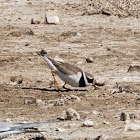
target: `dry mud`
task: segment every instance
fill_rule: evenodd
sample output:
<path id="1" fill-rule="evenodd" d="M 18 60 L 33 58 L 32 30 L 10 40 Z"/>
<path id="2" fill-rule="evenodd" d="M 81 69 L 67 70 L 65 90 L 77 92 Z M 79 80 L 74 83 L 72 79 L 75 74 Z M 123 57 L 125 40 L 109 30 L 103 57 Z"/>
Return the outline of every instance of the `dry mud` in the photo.
<path id="1" fill-rule="evenodd" d="M 128 72 L 130 65 L 140 65 L 140 19 L 133 17 L 121 18 L 117 16 L 100 14 L 94 15 L 84 15 L 79 9 L 75 1 L 61 1 L 29 0 L 1 0 L 0 5 L 0 69 L 0 121 L 7 121 L 15 123 L 22 122 L 31 122 L 54 121 L 68 108 L 74 108 L 80 115 L 80 120 L 76 121 L 62 121 L 42 128 L 47 132 L 43 135 L 48 139 L 86 139 L 94 139 L 98 136 L 102 135 L 106 135 L 115 140 L 140 140 L 140 135 L 139 131 L 124 131 L 125 122 L 120 120 L 120 114 L 123 112 L 135 115 L 138 121 L 140 118 L 140 101 L 136 95 L 140 93 L 140 74 L 139 70 L 133 70 Z M 40 50 L 43 49 L 47 51 L 49 57 L 53 58 L 58 57 L 69 63 L 74 64 L 93 75 L 95 79 L 100 78 L 104 79 L 106 82 L 105 86 L 99 87 L 95 90 L 91 87 L 81 88 L 83 89 L 67 86 L 74 90 L 67 92 L 64 90 L 61 92 L 56 92 L 55 87 L 49 88 L 50 81 L 52 80 L 51 72 L 47 67 L 45 63 L 35 52 Z M 45 13 L 50 9 L 57 10 L 60 21 L 58 24 L 44 24 L 44 19 Z M 69 100 L 65 101 L 63 105 L 57 104 L 53 105 L 53 101 L 61 99 L 70 95 L 75 95 L 80 97 L 81 101 Z M 19 136 L 13 136 L 6 139 L 29 139 L 29 134 L 23 134 Z M 85 120 L 91 120 L 95 123 L 93 127 L 82 127 L 82 125 Z M 31 24 L 31 18 L 35 17 L 37 18 L 42 22 L 39 24 Z M 115 88 L 116 92 L 120 88 L 122 89 L 120 93 L 110 94 Z M 55 128 L 64 128 L 65 132 L 57 132 Z M 45 104 L 39 104 L 35 101 L 40 98 Z M 63 82 L 57 77 L 60 88 L 62 86 Z M 89 58 L 93 61 L 89 64 L 85 59 Z"/>

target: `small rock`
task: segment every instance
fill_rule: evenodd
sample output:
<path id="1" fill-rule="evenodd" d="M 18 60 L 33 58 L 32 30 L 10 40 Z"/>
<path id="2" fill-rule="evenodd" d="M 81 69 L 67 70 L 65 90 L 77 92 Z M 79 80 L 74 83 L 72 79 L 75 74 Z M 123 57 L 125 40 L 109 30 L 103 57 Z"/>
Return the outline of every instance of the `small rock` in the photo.
<path id="1" fill-rule="evenodd" d="M 41 106 L 45 103 L 40 99 L 36 99 L 36 104 L 39 106 Z"/>
<path id="2" fill-rule="evenodd" d="M 138 117 L 134 114 L 129 114 L 129 116 L 131 120 L 134 120 Z"/>
<path id="3" fill-rule="evenodd" d="M 118 103 L 120 102 L 115 102 L 116 105 L 120 104 Z"/>
<path id="4" fill-rule="evenodd" d="M 86 58 L 86 62 L 89 63 L 93 63 L 93 62 L 92 58 Z"/>
<path id="5" fill-rule="evenodd" d="M 80 61 L 79 61 L 76 63 L 80 65 L 84 63 Z"/>
<path id="6" fill-rule="evenodd" d="M 110 124 L 110 122 L 104 121 L 103 120 L 102 124 L 108 124 L 106 125 Z"/>
<path id="7" fill-rule="evenodd" d="M 57 12 L 54 10 L 50 10 L 46 13 L 45 18 L 45 23 L 48 24 L 55 24 L 59 23 L 59 17 L 57 16 Z"/>
<path id="8" fill-rule="evenodd" d="M 64 106 L 64 100 L 62 99 L 58 99 L 60 100 L 56 100 L 56 103 L 55 101 L 54 106 Z"/>
<path id="9" fill-rule="evenodd" d="M 95 85 L 100 86 L 104 86 L 105 84 L 105 80 L 101 78 L 97 78 L 95 84 Z"/>
<path id="10" fill-rule="evenodd" d="M 128 72 L 130 72 L 135 71 L 140 72 L 140 66 L 138 65 L 130 65 L 129 69 L 128 67 Z"/>
<path id="11" fill-rule="evenodd" d="M 117 93 L 117 92 L 114 88 L 111 92 L 111 94 L 113 94 Z"/>
<path id="12" fill-rule="evenodd" d="M 127 121 L 125 126 L 124 131 L 129 131 L 127 130 L 134 131 L 140 130 L 140 123 L 136 122 L 133 122 Z"/>
<path id="13" fill-rule="evenodd" d="M 79 113 L 75 110 L 71 108 L 70 108 L 66 110 L 66 118 L 64 119 L 71 120 L 79 120 L 80 118 L 80 117 Z"/>
<path id="14" fill-rule="evenodd" d="M 28 105 L 35 104 L 35 101 L 33 100 L 27 99 L 29 100 L 25 100 L 24 104 Z"/>
<path id="15" fill-rule="evenodd" d="M 127 119 L 127 114 L 123 112 L 122 112 L 120 116 L 120 120 L 122 121 L 126 121 Z"/>
<path id="16" fill-rule="evenodd" d="M 27 43 L 26 42 L 25 46 L 29 46 L 31 44 Z"/>
<path id="17" fill-rule="evenodd" d="M 94 126 L 94 123 L 92 121 L 88 120 L 86 120 L 85 122 L 84 120 L 83 126 L 92 127 Z"/>
<path id="18" fill-rule="evenodd" d="M 56 106 L 64 106 L 64 99 L 57 99 L 55 100 L 50 100 L 48 101 L 49 105 Z"/>
<path id="19" fill-rule="evenodd" d="M 12 84 L 21 84 L 23 82 L 23 78 L 20 74 L 20 76 L 14 76 L 10 78 L 10 81 L 14 83 Z"/>
<path id="20" fill-rule="evenodd" d="M 65 95 L 64 98 L 65 101 L 67 101 L 71 100 L 71 97 L 67 95 Z"/>
<path id="21" fill-rule="evenodd" d="M 31 138 L 28 139 L 31 140 L 46 140 L 46 137 L 42 136 L 35 136 Z"/>
<path id="22" fill-rule="evenodd" d="M 31 18 L 31 24 L 40 24 L 41 23 L 41 19 L 37 18 L 33 17 L 35 18 Z"/>
<path id="23" fill-rule="evenodd" d="M 63 132 L 66 130 L 62 128 L 56 128 L 56 131 Z"/>
<path id="24" fill-rule="evenodd" d="M 30 28 L 27 32 L 26 30 L 24 34 L 26 36 L 31 36 L 35 34 L 33 32 Z"/>
<path id="25" fill-rule="evenodd" d="M 78 32 L 77 31 L 77 36 L 82 36 L 82 34 Z"/>
<path id="26" fill-rule="evenodd" d="M 91 114 L 95 114 L 95 115 L 99 114 L 99 112 L 95 110 L 91 112 L 93 113 Z"/>
<path id="27" fill-rule="evenodd" d="M 117 82 L 116 85 L 114 88 L 114 89 L 111 90 L 111 94 L 120 93 L 124 92 L 124 90 L 121 85 L 120 86 Z"/>
<path id="28" fill-rule="evenodd" d="M 106 135 L 101 135 L 96 138 L 94 139 L 97 140 L 110 140 L 112 138 Z"/>
<path id="29" fill-rule="evenodd" d="M 59 120 L 79 120 L 80 118 L 80 117 L 79 113 L 75 110 L 71 108 L 68 108 L 67 110 L 63 112 L 61 117 L 58 117 Z"/>
<path id="30" fill-rule="evenodd" d="M 74 95 L 70 95 L 71 98 L 79 102 L 82 100 L 78 97 L 79 96 Z"/>
<path id="31" fill-rule="evenodd" d="M 111 15 L 110 11 L 108 11 L 104 9 L 100 12 L 104 15 L 110 16 Z"/>

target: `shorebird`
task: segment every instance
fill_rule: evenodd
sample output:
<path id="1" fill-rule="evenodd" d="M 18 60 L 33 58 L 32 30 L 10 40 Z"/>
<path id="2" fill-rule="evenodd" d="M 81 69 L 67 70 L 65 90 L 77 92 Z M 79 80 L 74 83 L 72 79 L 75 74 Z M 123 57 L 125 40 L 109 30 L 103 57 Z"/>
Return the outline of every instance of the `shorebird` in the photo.
<path id="1" fill-rule="evenodd" d="M 7 137 L 14 134 L 24 133 L 37 132 L 41 132 L 37 130 L 33 127 L 37 127 L 43 125 L 47 125 L 55 122 L 48 122 L 34 123 L 23 123 L 25 124 L 21 123 L 12 123 L 4 122 L 0 122 L 0 139 Z"/>
<path id="2" fill-rule="evenodd" d="M 42 50 L 39 52 L 35 52 L 44 59 L 51 70 L 54 81 L 55 86 L 58 90 L 59 89 L 58 84 L 55 77 L 55 73 L 56 74 L 66 83 L 63 86 L 64 89 L 65 87 L 65 85 L 68 84 L 74 87 L 85 87 L 91 85 L 95 86 L 95 81 L 92 75 L 88 73 L 83 71 L 79 68 L 78 67 L 73 65 L 69 63 L 64 62 L 56 61 L 50 58 L 46 55 L 47 53 L 46 51 Z"/>

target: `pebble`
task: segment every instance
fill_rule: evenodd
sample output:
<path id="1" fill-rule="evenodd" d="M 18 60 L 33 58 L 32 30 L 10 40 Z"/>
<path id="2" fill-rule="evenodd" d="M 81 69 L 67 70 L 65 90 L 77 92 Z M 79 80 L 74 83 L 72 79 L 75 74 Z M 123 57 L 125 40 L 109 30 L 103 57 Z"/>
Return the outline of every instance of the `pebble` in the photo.
<path id="1" fill-rule="evenodd" d="M 140 66 L 138 65 L 130 65 L 128 69 L 128 73 L 129 72 L 135 71 L 140 72 Z"/>
<path id="2" fill-rule="evenodd" d="M 112 138 L 106 135 L 100 135 L 101 136 L 97 136 L 97 138 L 94 139 L 96 140 L 110 140 Z"/>
<path id="3" fill-rule="evenodd" d="M 13 84 L 21 84 L 23 82 L 23 78 L 20 74 L 19 76 L 12 76 L 10 79 L 10 80 L 12 83 Z"/>
<path id="4" fill-rule="evenodd" d="M 50 100 L 48 101 L 49 105 L 56 106 L 64 106 L 64 101 L 66 100 L 62 99 L 57 99 L 55 100 Z"/>
<path id="5" fill-rule="evenodd" d="M 62 128 L 56 128 L 56 131 L 63 132 L 66 130 Z"/>
<path id="6" fill-rule="evenodd" d="M 98 86 L 104 86 L 105 84 L 105 80 L 102 78 L 97 78 L 96 81 L 95 85 L 96 84 Z"/>
<path id="7" fill-rule="evenodd" d="M 56 103 L 55 101 L 54 106 L 64 106 L 64 99 L 58 99 L 60 100 L 56 100 Z"/>
<path id="8" fill-rule="evenodd" d="M 86 58 L 86 62 L 89 63 L 93 63 L 93 59 L 89 57 L 90 58 Z"/>
<path id="9" fill-rule="evenodd" d="M 54 10 L 48 10 L 45 16 L 45 23 L 48 24 L 55 24 L 59 23 L 59 17 L 57 16 L 57 12 Z"/>
<path id="10" fill-rule="evenodd" d="M 41 23 L 41 19 L 37 18 L 39 17 L 33 17 L 35 18 L 31 18 L 31 24 L 40 24 Z"/>
<path id="11" fill-rule="evenodd" d="M 140 123 L 136 122 L 133 122 L 127 121 L 125 126 L 124 131 L 129 131 L 127 130 L 136 131 L 140 130 Z"/>
<path id="12" fill-rule="evenodd" d="M 28 105 L 35 104 L 35 101 L 31 99 L 26 99 L 28 100 L 25 100 L 24 104 Z"/>
<path id="13" fill-rule="evenodd" d="M 76 63 L 80 65 L 84 63 L 80 61 L 79 61 Z"/>
<path id="14" fill-rule="evenodd" d="M 83 126 L 91 127 L 95 125 L 94 124 L 92 121 L 88 120 L 86 120 L 85 122 L 84 120 Z"/>
<path id="15" fill-rule="evenodd" d="M 77 36 L 82 36 L 82 34 L 78 32 L 77 31 Z"/>
<path id="16" fill-rule="evenodd" d="M 122 121 L 126 121 L 127 120 L 127 116 L 128 116 L 126 113 L 122 112 L 120 116 L 120 120 Z"/>
<path id="17" fill-rule="evenodd" d="M 75 110 L 71 108 L 69 108 L 61 114 L 63 115 L 59 117 L 56 119 L 63 120 L 79 120 L 80 118 L 80 117 L 79 113 Z"/>
<path id="18" fill-rule="evenodd" d="M 104 121 L 103 120 L 102 124 L 108 124 L 106 125 L 110 124 L 110 122 Z"/>
<path id="19" fill-rule="evenodd" d="M 95 114 L 95 115 L 99 114 L 99 112 L 95 110 L 91 112 L 93 113 L 91 114 Z"/>
<path id="20" fill-rule="evenodd" d="M 40 99 L 36 99 L 36 104 L 39 106 L 41 106 L 45 103 Z"/>
<path id="21" fill-rule="evenodd" d="M 80 97 L 79 97 L 75 95 L 70 95 L 70 97 L 78 102 L 82 101 L 81 100 Z"/>

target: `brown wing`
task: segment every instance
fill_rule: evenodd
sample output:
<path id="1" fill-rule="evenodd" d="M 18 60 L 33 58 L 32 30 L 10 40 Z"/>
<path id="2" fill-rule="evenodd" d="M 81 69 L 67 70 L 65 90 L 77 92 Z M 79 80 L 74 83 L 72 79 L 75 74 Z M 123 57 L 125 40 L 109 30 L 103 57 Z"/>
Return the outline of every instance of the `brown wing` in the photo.
<path id="1" fill-rule="evenodd" d="M 71 64 L 64 62 L 58 62 L 49 58 L 52 62 L 54 65 L 55 66 L 56 66 L 58 70 L 67 75 L 71 75 L 76 74 L 79 72 L 81 72 L 83 71 L 79 68 Z"/>

